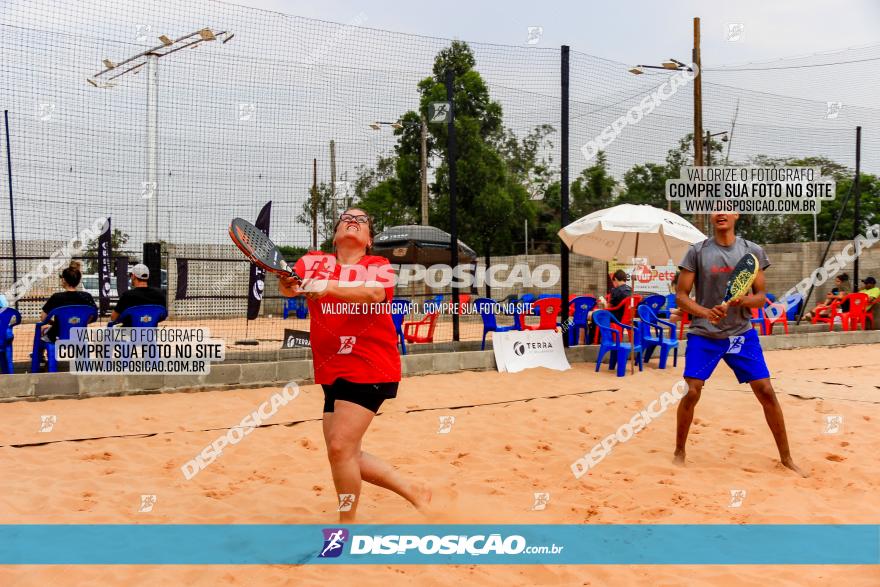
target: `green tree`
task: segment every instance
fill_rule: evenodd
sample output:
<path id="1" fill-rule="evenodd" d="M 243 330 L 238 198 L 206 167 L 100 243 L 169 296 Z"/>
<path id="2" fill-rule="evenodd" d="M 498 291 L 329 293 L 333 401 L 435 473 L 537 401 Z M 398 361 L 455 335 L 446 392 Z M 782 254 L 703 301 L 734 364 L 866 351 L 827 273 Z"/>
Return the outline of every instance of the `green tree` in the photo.
<path id="1" fill-rule="evenodd" d="M 303 204 L 302 210 L 296 221 L 301 225 L 307 226 L 311 229 L 313 222 L 313 218 L 317 217 L 317 227 L 318 245 L 321 250 L 329 251 L 333 227 L 335 222 L 333 192 L 331 186 L 325 183 L 319 183 L 315 195 L 310 194 Z"/>
<path id="2" fill-rule="evenodd" d="M 358 206 L 373 217 L 377 232 L 396 225 L 413 224 L 419 216 L 419 211 L 411 193 L 412 187 L 408 190 L 402 187 L 406 180 L 401 180 L 398 174 L 401 170 L 400 157 L 379 157 L 375 168 L 360 167 L 354 183 L 354 200 Z M 417 186 L 415 196 L 420 197 Z M 416 186 L 420 184 L 417 176 Z"/>
<path id="3" fill-rule="evenodd" d="M 424 79 L 418 85 L 420 96 L 420 115 L 427 117 L 429 103 L 446 101 L 445 77 L 448 69 L 453 71 L 453 100 L 457 145 L 457 160 L 458 233 L 462 241 L 485 253 L 508 254 L 513 252 L 515 243 L 521 233 L 524 219 L 534 223 L 534 206 L 524 185 L 524 177 L 511 167 L 502 155 L 499 143 L 512 147 L 510 140 L 504 141 L 501 106 L 490 98 L 487 85 L 475 69 L 476 63 L 469 45 L 455 40 L 450 46 L 440 51 L 435 59 L 432 76 Z M 432 212 L 433 224 L 448 230 L 449 208 L 449 170 L 447 158 L 448 133 L 446 124 L 429 124 L 430 154 L 440 158 L 432 191 L 434 195 Z M 415 150 L 407 143 L 399 143 L 398 157 Z M 536 170 L 527 166 L 525 173 Z M 408 118 L 419 118 L 414 112 Z M 405 135 L 407 126 L 400 133 Z"/>
<path id="4" fill-rule="evenodd" d="M 846 196 L 853 186 L 854 172 L 849 168 L 825 157 L 815 156 L 800 158 L 779 158 L 758 155 L 748 160 L 751 165 L 766 167 L 819 167 L 823 176 L 832 177 L 836 182 L 835 199 L 821 201 L 821 211 L 816 216 L 816 233 L 819 241 L 827 241 Z M 759 243 L 792 242 L 813 240 L 813 214 L 794 215 L 742 215 L 738 223 L 738 228 L 744 237 Z M 868 227 L 880 221 L 880 182 L 876 176 L 862 173 L 860 179 L 861 192 L 860 207 L 861 225 L 857 231 L 863 235 Z M 846 240 L 852 238 L 854 217 L 854 196 L 851 195 L 835 235 L 835 240 Z"/>
<path id="5" fill-rule="evenodd" d="M 598 210 L 615 205 L 614 191 L 618 183 L 610 174 L 607 167 L 607 157 L 604 151 L 599 151 L 593 164 L 582 171 L 572 184 L 570 190 L 570 198 L 571 218 L 574 220 Z"/>
<path id="6" fill-rule="evenodd" d="M 113 228 L 111 232 L 111 253 L 113 257 L 128 256 L 133 256 L 132 252 L 126 250 L 125 246 L 129 239 L 129 235 L 118 228 Z M 93 257 L 85 260 L 84 265 L 85 269 L 84 273 L 96 273 L 98 270 L 97 255 L 98 257 L 98 238 L 88 242 L 83 250 L 83 257 Z"/>
<path id="7" fill-rule="evenodd" d="M 823 157 L 808 157 L 786 160 L 784 165 L 811 167 L 820 167 L 823 176 L 833 177 L 836 182 L 835 199 L 821 201 L 821 210 L 816 219 L 818 241 L 826 241 L 830 237 L 833 227 L 847 194 L 854 188 L 854 171 L 838 163 Z M 880 223 L 880 182 L 874 174 L 860 173 L 860 225 L 857 232 L 863 235 L 869 226 Z M 852 238 L 854 227 L 854 218 L 855 194 L 852 193 L 835 235 L 835 240 L 846 240 Z M 812 240 L 813 228 L 813 215 L 799 215 L 795 217 L 803 228 L 804 233 Z"/>

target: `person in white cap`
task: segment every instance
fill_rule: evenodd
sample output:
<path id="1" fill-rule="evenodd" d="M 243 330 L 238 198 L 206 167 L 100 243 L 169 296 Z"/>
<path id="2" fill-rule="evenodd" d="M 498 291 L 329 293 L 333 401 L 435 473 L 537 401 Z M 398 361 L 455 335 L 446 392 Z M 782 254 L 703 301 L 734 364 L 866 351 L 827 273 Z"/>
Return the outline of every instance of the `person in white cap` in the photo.
<path id="1" fill-rule="evenodd" d="M 131 307 L 146 305 L 157 305 L 166 306 L 165 295 L 160 288 L 149 287 L 148 283 L 149 277 L 149 270 L 146 265 L 139 263 L 130 268 L 129 273 L 132 287 L 121 295 L 111 315 L 111 320 L 116 322 L 122 312 Z M 127 319 L 122 325 L 128 328 L 132 326 Z"/>

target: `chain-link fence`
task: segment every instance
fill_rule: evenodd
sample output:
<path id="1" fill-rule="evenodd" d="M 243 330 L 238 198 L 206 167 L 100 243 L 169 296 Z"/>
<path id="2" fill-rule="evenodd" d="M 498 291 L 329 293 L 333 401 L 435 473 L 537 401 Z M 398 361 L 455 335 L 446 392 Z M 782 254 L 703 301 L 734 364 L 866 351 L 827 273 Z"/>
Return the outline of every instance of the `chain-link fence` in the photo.
<path id="1" fill-rule="evenodd" d="M 112 218 L 111 266 L 118 268 L 117 285 L 130 264 L 144 260 L 144 243 L 161 242 L 162 286 L 167 289 L 171 320 L 179 324 L 208 326 L 234 350 L 236 339 L 255 339 L 261 349 L 278 349 L 285 328 L 309 329 L 269 279 L 261 295 L 260 317 L 248 322 L 249 265 L 228 240 L 227 229 L 234 216 L 252 220 L 271 201 L 270 236 L 292 260 L 310 248 L 328 248 L 332 223 L 341 210 L 354 204 L 373 214 L 379 230 L 422 222 L 425 191 L 429 224 L 451 230 L 447 125 L 433 121 L 431 104 L 445 101 L 444 71 L 452 69 L 457 141 L 457 233 L 476 254 L 476 267 L 560 265 L 561 50 L 530 45 L 504 46 L 371 30 L 368 9 L 336 24 L 216 2 L 160 1 L 138 6 L 123 1 L 8 1 L 0 23 L 0 104 L 7 113 L 0 187 L 9 199 L 0 221 L 0 291 L 6 291 L 100 218 Z M 664 182 L 692 160 L 693 98 L 690 86 L 666 94 L 654 110 L 631 121 L 597 154 L 588 147 L 659 88 L 674 72 L 631 74 L 627 65 L 572 51 L 570 55 L 569 142 L 571 219 L 617 202 L 662 204 Z M 854 161 L 854 127 L 880 121 L 880 110 L 852 107 L 837 112 L 828 104 L 713 83 L 711 71 L 703 79 L 703 127 L 728 137 L 711 141 L 711 159 L 732 164 L 817 156 L 850 168 Z M 603 294 L 607 288 L 607 264 L 587 257 L 572 256 L 569 268 L 570 294 Z M 488 289 L 483 285 L 464 289 L 470 301 L 487 294 L 495 299 L 561 293 L 560 281 L 539 285 L 523 279 Z M 59 287 L 55 272 L 37 281 L 16 303 L 27 320 L 34 322 L 45 299 Z M 403 287 L 397 294 L 419 302 L 451 294 L 449 286 Z M 459 315 L 461 341 L 479 341 L 483 330 L 479 315 Z M 865 133 L 862 168 L 873 172 L 880 146 L 875 133 Z M 435 344 L 453 340 L 452 315 L 440 315 L 432 336 Z M 95 246 L 73 255 L 84 259 L 87 288 L 97 273 Z M 813 239 L 808 224 L 779 228 L 802 240 Z M 15 351 L 19 360 L 28 352 L 24 344 Z"/>

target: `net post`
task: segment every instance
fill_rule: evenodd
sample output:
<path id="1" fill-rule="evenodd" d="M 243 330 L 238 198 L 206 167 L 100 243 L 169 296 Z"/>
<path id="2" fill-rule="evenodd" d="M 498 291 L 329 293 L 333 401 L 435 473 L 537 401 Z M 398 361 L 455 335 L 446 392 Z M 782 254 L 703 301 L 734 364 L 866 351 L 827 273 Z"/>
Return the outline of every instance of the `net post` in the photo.
<path id="1" fill-rule="evenodd" d="M 569 87 L 570 47 L 564 44 L 561 48 L 561 119 L 560 123 L 561 137 L 561 152 L 560 163 L 561 185 L 561 227 L 566 227 L 569 223 Z M 568 319 L 569 307 L 568 301 L 569 293 L 569 251 L 567 245 L 560 240 L 561 288 L 561 305 L 560 314 L 561 322 L 565 323 Z M 567 348 L 569 339 L 563 332 L 563 344 Z"/>

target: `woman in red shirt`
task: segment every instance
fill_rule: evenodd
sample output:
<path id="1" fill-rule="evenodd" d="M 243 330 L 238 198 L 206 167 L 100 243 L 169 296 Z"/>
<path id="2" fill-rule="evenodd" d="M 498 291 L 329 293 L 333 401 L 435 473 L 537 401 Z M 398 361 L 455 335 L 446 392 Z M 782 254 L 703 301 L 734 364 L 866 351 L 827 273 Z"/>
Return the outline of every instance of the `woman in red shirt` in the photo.
<path id="1" fill-rule="evenodd" d="M 386 258 L 368 255 L 374 237 L 372 219 L 364 212 L 357 208 L 346 210 L 337 221 L 334 230 L 333 242 L 336 253 L 310 252 L 296 263 L 296 273 L 304 278 L 301 285 L 292 278 L 280 279 L 281 294 L 287 296 L 304 295 L 308 300 L 311 323 L 310 334 L 315 380 L 324 389 L 323 431 L 335 487 L 339 498 L 340 523 L 354 522 L 362 480 L 393 491 L 421 510 L 430 502 L 431 492 L 427 484 L 406 480 L 390 465 L 375 456 L 361 450 L 361 440 L 383 401 L 396 397 L 401 372 L 396 333 L 390 311 L 390 304 L 393 294 L 393 270 Z"/>

